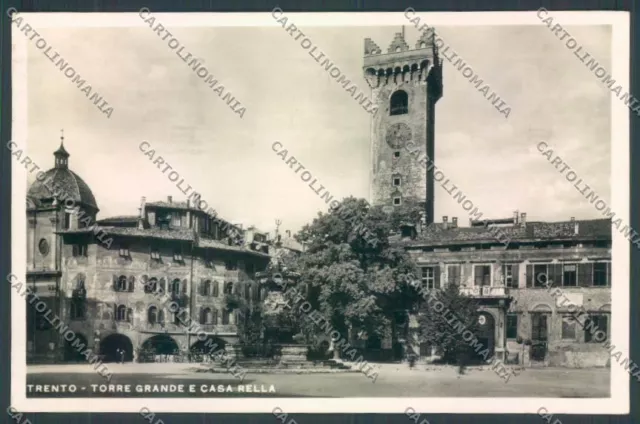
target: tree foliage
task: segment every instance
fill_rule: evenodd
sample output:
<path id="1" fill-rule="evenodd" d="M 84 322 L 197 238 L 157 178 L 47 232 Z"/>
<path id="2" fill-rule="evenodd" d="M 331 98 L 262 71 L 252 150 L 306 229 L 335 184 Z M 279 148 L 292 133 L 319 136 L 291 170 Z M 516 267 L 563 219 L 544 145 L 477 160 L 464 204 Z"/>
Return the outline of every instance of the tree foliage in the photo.
<path id="1" fill-rule="evenodd" d="M 332 326 L 346 337 L 346 329 L 351 328 L 366 331 L 370 334 L 383 335 L 384 328 L 393 322 L 396 312 L 410 309 L 417 298 L 416 292 L 401 275 L 413 272 L 414 268 L 409 256 L 403 249 L 392 247 L 389 242 L 389 234 L 398 228 L 392 222 L 399 222 L 404 219 L 398 210 L 392 216 L 378 207 L 372 207 L 364 200 L 351 197 L 345 199 L 328 213 L 319 213 L 312 223 L 305 225 L 296 236 L 297 240 L 305 244 L 306 250 L 298 259 L 298 269 L 302 280 L 308 287 L 308 300 Z"/>
<path id="2" fill-rule="evenodd" d="M 476 300 L 460 293 L 458 285 L 453 284 L 447 284 L 444 289 L 436 291 L 432 299 L 422 301 L 419 310 L 420 337 L 422 341 L 434 346 L 443 353 L 443 359 L 448 362 L 457 362 L 463 365 L 468 362 L 471 349 L 469 342 L 463 339 L 463 334 L 467 329 L 475 335 L 478 329 L 478 306 Z M 464 331 L 460 331 L 460 325 L 464 326 Z M 436 303 L 441 302 L 444 308 Z"/>

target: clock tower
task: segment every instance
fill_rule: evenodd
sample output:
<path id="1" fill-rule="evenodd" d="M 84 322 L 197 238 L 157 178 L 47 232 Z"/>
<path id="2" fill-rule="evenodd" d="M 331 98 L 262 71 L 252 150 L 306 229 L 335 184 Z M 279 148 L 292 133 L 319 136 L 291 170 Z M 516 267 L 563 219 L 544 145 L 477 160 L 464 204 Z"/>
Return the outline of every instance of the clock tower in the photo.
<path id="1" fill-rule="evenodd" d="M 422 33 L 412 50 L 405 40 L 403 33 L 397 33 L 385 53 L 369 38 L 365 38 L 363 71 L 371 90 L 371 97 L 378 110 L 372 119 L 371 132 L 371 157 L 372 161 L 370 193 L 371 204 L 391 208 L 409 201 L 418 201 L 425 209 L 427 225 L 434 220 L 434 205 L 433 168 L 425 166 L 424 156 L 434 160 L 434 133 L 435 105 L 442 95 L 442 63 L 439 59 L 433 30 Z"/>

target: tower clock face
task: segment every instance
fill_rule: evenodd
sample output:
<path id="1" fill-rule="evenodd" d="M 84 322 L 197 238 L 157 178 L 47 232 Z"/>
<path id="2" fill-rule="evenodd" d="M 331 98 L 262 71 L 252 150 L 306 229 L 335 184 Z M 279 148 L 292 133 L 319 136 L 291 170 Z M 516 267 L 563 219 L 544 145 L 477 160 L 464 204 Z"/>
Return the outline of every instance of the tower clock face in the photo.
<path id="1" fill-rule="evenodd" d="M 404 147 L 405 143 L 410 140 L 412 135 L 410 127 L 406 124 L 402 123 L 397 123 L 388 127 L 386 134 L 386 141 L 389 146 L 394 149 L 398 149 Z"/>

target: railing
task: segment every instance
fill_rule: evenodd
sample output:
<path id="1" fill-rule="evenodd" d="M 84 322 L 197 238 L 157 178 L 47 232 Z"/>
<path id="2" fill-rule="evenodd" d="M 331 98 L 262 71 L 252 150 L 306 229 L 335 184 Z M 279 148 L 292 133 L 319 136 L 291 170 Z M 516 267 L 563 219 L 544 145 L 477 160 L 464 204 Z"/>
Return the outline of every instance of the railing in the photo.
<path id="1" fill-rule="evenodd" d="M 508 296 L 508 289 L 503 286 L 485 286 L 481 287 L 465 287 L 460 289 L 460 292 L 465 295 L 475 297 L 504 297 Z"/>

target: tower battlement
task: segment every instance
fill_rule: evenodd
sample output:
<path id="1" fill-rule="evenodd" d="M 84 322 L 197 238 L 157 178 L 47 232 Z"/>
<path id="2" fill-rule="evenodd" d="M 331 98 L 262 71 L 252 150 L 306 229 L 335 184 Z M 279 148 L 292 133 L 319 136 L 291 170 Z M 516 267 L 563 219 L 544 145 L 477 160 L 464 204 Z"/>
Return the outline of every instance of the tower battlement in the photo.
<path id="1" fill-rule="evenodd" d="M 383 85 L 396 85 L 414 82 L 429 82 L 430 90 L 441 94 L 442 88 L 442 75 L 441 71 L 442 63 L 438 56 L 438 51 L 433 30 L 429 30 L 422 33 L 412 49 L 406 41 L 402 33 L 396 33 L 388 48 L 386 53 L 370 38 L 364 39 L 364 58 L 363 69 L 367 82 L 371 88 L 375 89 Z"/>

